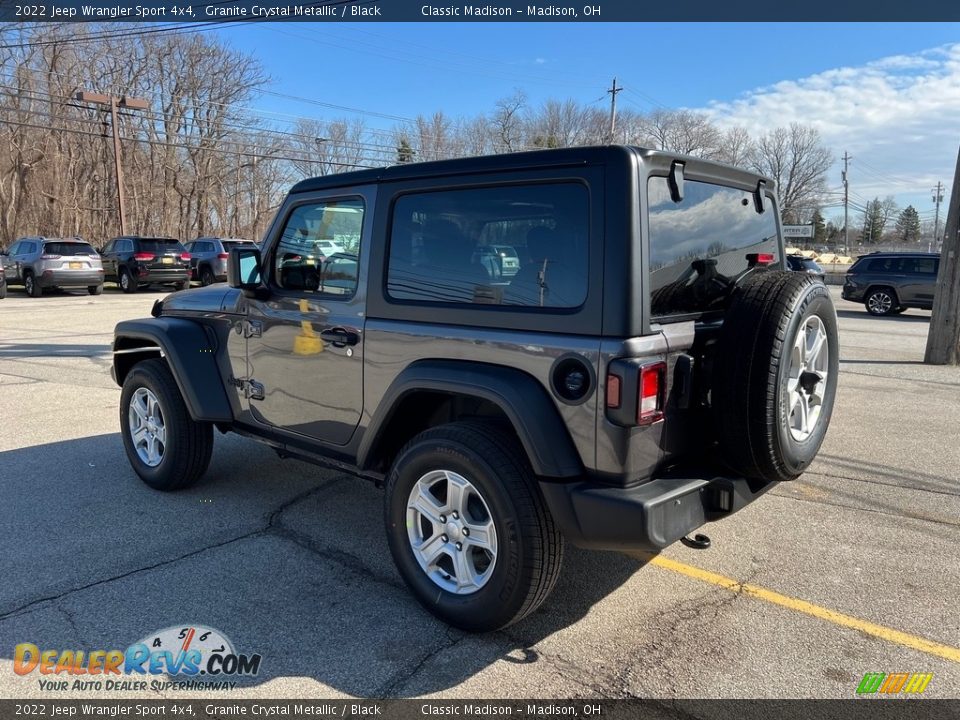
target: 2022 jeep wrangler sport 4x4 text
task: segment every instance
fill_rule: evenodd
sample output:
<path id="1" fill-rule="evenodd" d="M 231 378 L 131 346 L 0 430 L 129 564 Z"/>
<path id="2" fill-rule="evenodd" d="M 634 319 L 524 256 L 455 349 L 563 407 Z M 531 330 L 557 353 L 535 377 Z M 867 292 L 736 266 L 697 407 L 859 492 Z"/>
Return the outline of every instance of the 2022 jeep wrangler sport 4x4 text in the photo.
<path id="1" fill-rule="evenodd" d="M 122 387 L 120 420 L 126 452 L 136 473 L 152 488 L 171 491 L 194 483 L 209 466 L 214 428 L 259 438 L 281 454 L 347 470 L 385 485 L 384 512 L 389 548 L 406 583 L 426 608 L 453 625 L 478 632 L 502 627 L 531 613 L 546 598 L 558 577 L 565 540 L 586 548 L 661 550 L 705 523 L 731 515 L 775 484 L 801 475 L 821 446 L 834 403 L 838 365 L 837 322 L 828 291 L 815 275 L 782 271 L 783 243 L 772 181 L 747 172 L 696 159 L 630 147 L 615 146 L 556 150 L 398 166 L 304 180 L 292 188 L 261 245 L 232 251 L 228 284 L 174 293 L 154 305 L 153 318 L 120 322 L 115 330 L 113 376 Z M 516 272 L 492 272 L 483 250 L 492 246 L 512 248 L 520 263 Z M 320 256 L 312 250 L 328 240 L 344 251 Z"/>

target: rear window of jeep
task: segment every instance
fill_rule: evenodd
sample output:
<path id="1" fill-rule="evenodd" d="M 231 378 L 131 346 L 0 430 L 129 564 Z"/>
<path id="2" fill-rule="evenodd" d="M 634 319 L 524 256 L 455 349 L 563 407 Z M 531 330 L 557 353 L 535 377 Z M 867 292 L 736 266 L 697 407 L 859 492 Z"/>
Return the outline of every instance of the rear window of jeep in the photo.
<path id="1" fill-rule="evenodd" d="M 660 318 L 698 314 L 717 309 L 723 301 L 728 285 L 748 267 L 748 254 L 771 254 L 779 261 L 776 210 L 769 201 L 763 214 L 756 212 L 752 192 L 709 183 L 685 180 L 682 201 L 673 202 L 666 177 L 651 177 L 648 181 L 648 213 L 651 316 Z"/>
<path id="2" fill-rule="evenodd" d="M 394 203 L 387 273 L 387 293 L 392 299 L 403 301 L 556 308 L 576 308 L 583 304 L 587 296 L 589 204 L 587 188 L 583 184 L 570 182 L 463 189 L 405 194 Z M 508 246 L 512 250 L 509 269 L 489 262 L 489 257 Z"/>

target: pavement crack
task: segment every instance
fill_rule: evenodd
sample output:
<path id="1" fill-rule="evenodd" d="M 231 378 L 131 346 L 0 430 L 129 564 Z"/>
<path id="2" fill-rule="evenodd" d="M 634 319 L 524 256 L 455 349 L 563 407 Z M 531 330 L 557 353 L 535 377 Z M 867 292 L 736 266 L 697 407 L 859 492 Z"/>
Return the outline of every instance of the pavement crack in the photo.
<path id="1" fill-rule="evenodd" d="M 74 614 L 68 610 L 65 603 L 61 601 L 55 603 L 56 609 L 65 617 L 74 634 L 78 647 L 86 646 L 87 644 L 83 639 L 82 634 L 76 621 Z"/>
<path id="2" fill-rule="evenodd" d="M 243 534 L 187 552 L 183 554 L 86 584 L 73 587 L 60 592 L 35 598 L 19 606 L 0 612 L 0 622 L 30 612 L 40 606 L 53 602 L 60 608 L 60 601 L 73 594 L 140 574 L 168 566 L 212 550 L 218 549 L 238 542 L 272 532 L 282 513 L 297 503 L 322 490 L 336 480 L 332 479 L 296 495 L 273 510 L 268 514 L 264 525 Z"/>
<path id="3" fill-rule="evenodd" d="M 468 637 L 466 634 L 455 635 L 448 633 L 447 642 L 440 645 L 421 656 L 421 657 L 412 668 L 402 670 L 389 679 L 378 692 L 377 696 L 386 698 L 395 696 L 396 691 L 417 675 L 424 666 L 441 653 L 451 649 Z"/>

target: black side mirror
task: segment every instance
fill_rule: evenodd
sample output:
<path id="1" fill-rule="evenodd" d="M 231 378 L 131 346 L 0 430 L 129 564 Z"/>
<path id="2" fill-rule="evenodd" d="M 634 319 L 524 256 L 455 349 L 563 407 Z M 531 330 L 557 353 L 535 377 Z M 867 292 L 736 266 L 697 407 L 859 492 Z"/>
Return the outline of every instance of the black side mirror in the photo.
<path id="1" fill-rule="evenodd" d="M 253 290 L 259 287 L 262 281 L 261 264 L 261 254 L 258 248 L 235 248 L 230 251 L 227 271 L 229 287 L 247 290 Z"/>

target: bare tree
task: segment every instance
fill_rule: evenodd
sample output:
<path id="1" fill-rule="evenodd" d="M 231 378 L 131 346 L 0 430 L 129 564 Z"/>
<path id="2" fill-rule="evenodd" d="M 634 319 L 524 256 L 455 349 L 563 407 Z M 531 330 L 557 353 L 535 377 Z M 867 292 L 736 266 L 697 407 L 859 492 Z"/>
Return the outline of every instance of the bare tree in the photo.
<path id="1" fill-rule="evenodd" d="M 833 162 L 832 154 L 823 144 L 817 131 L 813 128 L 794 123 L 787 127 L 780 127 L 760 137 L 753 146 L 749 161 L 756 171 L 775 179 L 783 217 L 788 222 L 795 221 L 801 209 L 820 205 L 825 184 L 826 174 Z"/>

